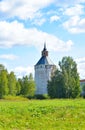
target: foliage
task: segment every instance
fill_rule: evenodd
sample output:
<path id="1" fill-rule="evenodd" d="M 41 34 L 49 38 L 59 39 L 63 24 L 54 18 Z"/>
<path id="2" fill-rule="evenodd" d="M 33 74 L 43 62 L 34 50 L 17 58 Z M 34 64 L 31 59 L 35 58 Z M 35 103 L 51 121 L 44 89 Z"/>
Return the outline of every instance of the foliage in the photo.
<path id="1" fill-rule="evenodd" d="M 17 89 L 16 86 L 16 81 L 17 83 L 16 76 L 15 77 L 14 72 L 10 72 L 10 74 L 8 74 L 8 83 L 9 93 L 7 94 L 12 95 L 16 95 L 17 90 L 15 89 Z"/>
<path id="2" fill-rule="evenodd" d="M 20 83 L 17 81 L 16 84 L 16 95 L 20 95 L 21 87 Z"/>
<path id="3" fill-rule="evenodd" d="M 77 71 L 77 66 L 75 61 L 70 57 L 63 57 L 61 62 L 59 62 L 59 65 L 60 69 L 56 71 L 54 76 L 52 77 L 51 81 L 48 81 L 48 88 L 47 86 L 48 90 L 48 93 L 51 98 L 75 98 L 79 96 L 80 94 L 80 84 L 79 75 Z"/>
<path id="4" fill-rule="evenodd" d="M 0 72 L 3 70 L 5 70 L 5 68 L 3 64 L 0 64 Z"/>
<path id="5" fill-rule="evenodd" d="M 18 81 L 20 82 L 21 86 L 21 94 L 25 96 L 26 97 L 33 96 L 35 92 L 35 83 L 33 79 L 32 75 L 31 73 L 28 77 L 27 75 L 22 78 L 22 80 L 19 79 Z"/>
<path id="6" fill-rule="evenodd" d="M 58 100 L 36 100 L 20 101 L 1 101 L 0 104 L 0 130 L 82 130 L 80 129 L 84 130 L 85 128 L 85 101 L 84 99 L 70 100 L 65 100 L 62 99 Z"/>
<path id="7" fill-rule="evenodd" d="M 28 77 L 27 75 L 20 79 L 17 79 L 13 71 L 12 70 L 9 74 L 3 65 L 1 63 L 0 65 L 0 98 L 2 98 L 7 95 L 17 96 L 18 95 L 22 95 L 25 96 L 23 97 L 34 96 L 35 90 L 35 82 L 34 82 L 32 74 L 31 73 Z"/>
<path id="8" fill-rule="evenodd" d="M 0 73 L 0 98 L 3 98 L 3 96 L 8 94 L 8 85 L 7 72 L 6 70 L 2 70 Z"/>
<path id="9" fill-rule="evenodd" d="M 37 96 L 36 94 L 34 98 L 37 99 L 49 99 L 49 96 L 46 94 L 37 94 Z"/>
<path id="10" fill-rule="evenodd" d="M 51 81 L 48 81 L 48 93 L 51 98 L 62 98 L 65 94 L 65 90 L 62 80 L 63 82 L 63 77 L 61 72 L 58 70 L 54 73 L 56 74 L 52 77 Z"/>
<path id="11" fill-rule="evenodd" d="M 16 96 L 8 95 L 3 97 L 4 100 L 13 101 L 28 101 L 28 99 L 23 97 L 24 96 Z"/>

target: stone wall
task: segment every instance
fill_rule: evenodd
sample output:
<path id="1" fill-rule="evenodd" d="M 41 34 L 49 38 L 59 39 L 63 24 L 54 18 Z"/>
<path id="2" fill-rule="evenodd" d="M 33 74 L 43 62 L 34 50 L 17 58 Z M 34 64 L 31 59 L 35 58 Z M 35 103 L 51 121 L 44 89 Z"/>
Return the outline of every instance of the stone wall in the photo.
<path id="1" fill-rule="evenodd" d="M 50 81 L 52 70 L 53 72 L 54 65 L 37 65 L 39 66 L 35 66 L 35 75 L 36 89 L 36 94 L 47 94 L 47 83 L 49 79 Z"/>

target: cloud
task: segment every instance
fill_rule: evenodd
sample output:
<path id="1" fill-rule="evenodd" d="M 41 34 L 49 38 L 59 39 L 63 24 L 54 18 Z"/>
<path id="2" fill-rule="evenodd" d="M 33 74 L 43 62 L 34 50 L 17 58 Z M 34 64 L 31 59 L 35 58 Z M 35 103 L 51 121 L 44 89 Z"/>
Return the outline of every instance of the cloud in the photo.
<path id="1" fill-rule="evenodd" d="M 74 13 L 82 13 L 82 6 L 77 4 L 84 3 L 85 1 L 85 0 L 74 0 L 76 1 L 72 0 L 71 1 L 65 0 L 62 1 L 58 0 L 46 0 L 40 1 L 42 0 L 36 0 L 36 3 L 35 0 L 10 0 L 12 1 L 7 0 L 3 0 L 1 1 L 0 2 L 0 15 L 2 19 L 5 18 L 5 19 L 8 18 L 16 18 L 16 17 L 23 20 L 31 19 L 31 20 L 35 18 L 36 18 L 37 15 L 41 15 L 42 13 L 39 11 L 45 8 L 50 6 L 52 3 L 52 5 L 54 4 L 56 6 L 66 8 L 64 7 L 74 6 L 75 4 L 75 7 L 67 8 L 68 9 L 64 12 L 68 15 L 72 15 Z"/>
<path id="2" fill-rule="evenodd" d="M 81 5 L 77 4 L 77 5 L 70 7 L 66 8 L 64 12 L 64 16 L 65 15 L 71 16 L 80 15 L 84 13 L 84 9 L 83 11 L 84 7 Z"/>
<path id="3" fill-rule="evenodd" d="M 18 78 L 22 78 L 22 77 L 30 74 L 31 73 L 32 73 L 34 77 L 34 67 L 30 66 L 25 67 L 21 66 L 19 66 L 13 69 L 13 70 L 17 77 Z M 12 72 L 12 69 L 11 70 Z"/>
<path id="4" fill-rule="evenodd" d="M 78 70 L 80 77 L 80 79 L 85 79 L 85 62 L 83 63 L 79 63 L 78 66 Z"/>
<path id="5" fill-rule="evenodd" d="M 46 40 L 48 47 L 49 50 L 58 51 L 66 51 L 70 50 L 73 44 L 74 43 L 70 40 L 69 40 L 65 42 L 61 40 L 57 37 L 53 35 L 47 33 L 39 30 L 35 28 L 28 28 L 30 29 L 25 28 L 23 24 L 16 21 L 14 21 L 10 23 L 5 21 L 1 21 L 0 24 L 0 32 L 3 32 L 0 35 L 0 47 L 12 47 L 18 45 L 30 45 L 34 46 L 38 48 L 42 47 L 42 45 Z"/>
<path id="6" fill-rule="evenodd" d="M 35 17 L 37 12 L 41 9 L 45 7 L 46 7 L 52 3 L 53 3 L 54 0 L 47 0 L 39 1 L 41 0 L 36 0 L 36 3 L 35 0 L 11 0 L 13 1 L 6 0 L 2 0 L 0 3 L 0 13 L 1 11 L 4 16 L 5 14 L 5 16 L 10 18 L 11 17 L 17 17 L 24 20 L 25 19 L 31 19 Z"/>
<path id="7" fill-rule="evenodd" d="M 60 18 L 59 16 L 55 15 L 50 17 L 50 22 L 58 21 Z"/>
<path id="8" fill-rule="evenodd" d="M 84 10 L 84 6 L 82 5 L 77 4 L 77 5 L 70 7 L 69 7 L 65 9 L 63 15 L 64 13 L 65 17 L 68 17 L 67 20 L 63 23 L 63 27 L 69 32 L 75 34 L 80 33 L 84 33 L 85 31 L 85 18 L 83 18 Z"/>
<path id="9" fill-rule="evenodd" d="M 11 54 L 2 54 L 4 55 L 0 55 L 0 59 L 3 59 L 14 60 L 18 58 L 18 56 Z"/>
<path id="10" fill-rule="evenodd" d="M 83 58 L 78 58 L 77 57 L 76 62 L 81 63 L 85 63 L 85 57 L 81 57 Z"/>
<path id="11" fill-rule="evenodd" d="M 78 71 L 80 76 L 80 79 L 85 79 L 85 57 L 81 57 L 83 58 L 78 58 L 75 60 L 77 64 Z"/>
<path id="12" fill-rule="evenodd" d="M 63 23 L 63 27 L 69 31 L 71 33 L 75 33 L 73 34 L 80 33 L 84 33 L 85 31 L 85 18 L 81 18 L 78 16 L 74 16 L 72 17 L 67 21 Z"/>
<path id="13" fill-rule="evenodd" d="M 37 19 L 36 18 L 32 24 L 39 25 L 40 26 L 46 22 L 46 20 L 47 19 L 43 18 L 38 19 L 40 18 Z"/>
<path id="14" fill-rule="evenodd" d="M 69 0 L 62 0 L 64 1 L 60 0 L 55 0 L 56 7 L 57 6 L 66 8 L 64 7 L 67 7 L 72 6 L 77 4 L 81 4 L 85 2 L 85 0 L 73 0 L 67 1 Z"/>

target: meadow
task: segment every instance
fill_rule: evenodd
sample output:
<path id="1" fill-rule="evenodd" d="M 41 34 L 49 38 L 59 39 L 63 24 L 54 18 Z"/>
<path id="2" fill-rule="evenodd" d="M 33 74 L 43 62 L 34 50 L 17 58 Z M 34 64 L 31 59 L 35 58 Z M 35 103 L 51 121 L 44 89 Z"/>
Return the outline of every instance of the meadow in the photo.
<path id="1" fill-rule="evenodd" d="M 75 100 L 69 99 L 56 99 L 54 100 L 33 100 L 19 101 L 15 101 L 1 100 L 0 103 L 0 130 L 85 130 L 85 100 L 83 99 L 73 99 Z"/>

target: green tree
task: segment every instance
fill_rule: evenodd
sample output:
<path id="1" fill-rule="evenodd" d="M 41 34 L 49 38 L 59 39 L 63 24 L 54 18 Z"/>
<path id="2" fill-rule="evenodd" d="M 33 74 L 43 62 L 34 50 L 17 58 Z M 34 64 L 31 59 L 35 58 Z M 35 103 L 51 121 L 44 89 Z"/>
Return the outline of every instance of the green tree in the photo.
<path id="1" fill-rule="evenodd" d="M 35 92 L 35 83 L 33 79 L 32 75 L 31 73 L 28 77 L 27 75 L 22 78 L 22 82 L 19 78 L 19 82 L 21 83 L 21 94 L 25 96 L 26 97 L 33 96 Z"/>
<path id="2" fill-rule="evenodd" d="M 5 68 L 3 64 L 0 64 L 0 72 L 3 70 L 5 70 Z"/>
<path id="3" fill-rule="evenodd" d="M 20 86 L 20 94 L 23 95 L 24 86 L 23 85 L 23 78 L 21 79 L 22 78 L 18 78 L 18 82 Z"/>
<path id="4" fill-rule="evenodd" d="M 29 96 L 33 96 L 35 93 L 35 88 L 36 90 L 35 85 L 35 81 L 34 81 L 32 73 L 30 73 L 28 78 L 29 82 Z"/>
<path id="5" fill-rule="evenodd" d="M 9 95 L 16 95 L 17 91 L 16 84 L 17 82 L 16 77 L 14 73 L 15 72 L 10 72 L 10 74 L 8 74 L 8 85 L 9 91 Z"/>
<path id="6" fill-rule="evenodd" d="M 66 91 L 64 87 L 63 80 L 63 76 L 61 72 L 62 71 L 60 71 L 57 69 L 54 75 L 50 81 L 48 81 L 48 86 L 47 87 L 49 96 L 52 98 L 60 98 L 65 97 L 65 91 Z"/>
<path id="7" fill-rule="evenodd" d="M 75 98 L 80 95 L 80 84 L 79 75 L 77 71 L 77 65 L 75 61 L 70 57 L 63 57 L 61 62 L 59 62 L 59 65 L 60 69 L 56 71 L 55 75 L 54 76 L 53 78 L 52 76 L 52 80 L 48 82 L 48 94 L 52 97 L 54 96 L 56 99 L 56 97 L 61 98 Z M 54 91 L 54 93 L 51 92 L 52 94 L 50 95 L 50 89 L 52 89 L 51 91 L 55 90 Z"/>
<path id="8" fill-rule="evenodd" d="M 0 98 L 3 98 L 3 96 L 8 94 L 8 84 L 7 71 L 5 70 L 1 70 L 0 75 Z"/>
<path id="9" fill-rule="evenodd" d="M 20 95 L 21 90 L 21 86 L 18 80 L 16 83 L 16 95 Z"/>

